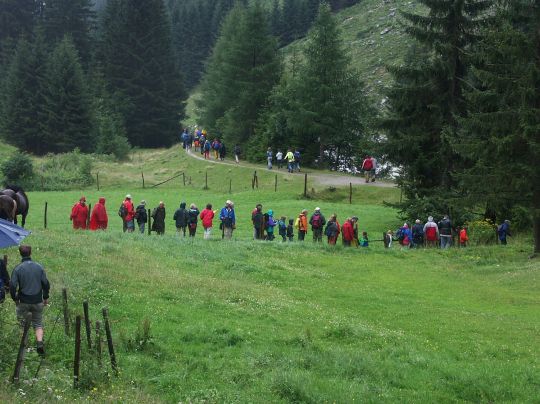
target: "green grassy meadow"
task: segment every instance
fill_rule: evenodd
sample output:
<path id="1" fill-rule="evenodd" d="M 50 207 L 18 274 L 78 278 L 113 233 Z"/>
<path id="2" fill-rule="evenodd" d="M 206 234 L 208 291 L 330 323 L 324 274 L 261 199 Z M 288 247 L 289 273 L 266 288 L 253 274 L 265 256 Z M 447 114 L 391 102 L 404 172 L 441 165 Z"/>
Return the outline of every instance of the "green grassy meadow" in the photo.
<path id="1" fill-rule="evenodd" d="M 13 402 L 95 401 L 102 402 L 190 402 L 194 403 L 255 402 L 538 402 L 540 391 L 540 305 L 538 261 L 527 260 L 531 242 L 529 234 L 519 235 L 505 248 L 498 246 L 445 250 L 385 250 L 381 242 L 373 241 L 369 248 L 355 249 L 305 243 L 257 242 L 251 240 L 250 212 L 258 201 L 278 215 L 296 216 L 301 209 L 320 206 L 326 215 L 336 211 L 340 220 L 354 214 L 360 217 L 360 230 L 367 230 L 372 240 L 380 239 L 383 231 L 400 225 L 395 212 L 382 203 L 399 199 L 399 191 L 391 188 L 355 187 L 351 206 L 345 189 L 333 191 L 310 182 L 310 199 L 302 199 L 303 176 L 286 174 L 278 176 L 278 192 L 274 192 L 275 173 L 259 170 L 259 190 L 251 190 L 252 169 L 215 165 L 186 157 L 176 149 L 137 152 L 130 163 L 95 162 L 103 189 L 30 193 L 31 210 L 27 226 L 34 233 L 26 240 L 34 247 L 34 259 L 44 264 L 52 285 L 51 305 L 46 311 L 46 358 L 35 378 L 39 362 L 36 352 L 28 352 L 21 384 L 12 387 L 4 382 L 0 388 L 0 401 Z M 98 320 L 101 307 L 108 306 L 120 369 L 119 377 L 113 376 L 103 348 L 102 368 L 84 348 L 80 389 L 72 389 L 73 338 L 64 337 L 60 314 L 62 286 L 69 289 L 72 316 L 82 313 L 82 301 L 88 298 L 92 320 Z M 220 209 L 227 198 L 234 200 L 238 221 L 232 242 L 223 242 L 216 227 L 213 241 L 203 241 L 201 229 L 194 240 L 175 237 L 171 216 L 181 200 L 203 207 L 208 201 Z M 165 237 L 121 233 L 118 205 L 129 191 L 136 202 L 144 198 L 152 208 L 162 199 L 166 204 L 168 217 Z M 69 211 L 82 192 L 92 204 L 102 195 L 106 197 L 111 228 L 106 232 L 75 232 L 70 229 Z M 3 380 L 8 380 L 15 362 L 18 334 L 12 301 L 0 305 L 0 366 Z M 147 187 L 184 170 L 193 182 L 184 186 L 181 177 L 157 188 L 142 189 L 140 171 L 144 171 Z M 18 260 L 17 249 L 2 250 L 9 255 L 10 271 Z M 48 201 L 48 228 L 43 230 L 43 208 Z M 209 190 L 203 189 L 207 169 Z M 143 331 L 145 323 L 151 327 L 148 334 Z M 234 190 L 227 192 L 232 178 Z"/>

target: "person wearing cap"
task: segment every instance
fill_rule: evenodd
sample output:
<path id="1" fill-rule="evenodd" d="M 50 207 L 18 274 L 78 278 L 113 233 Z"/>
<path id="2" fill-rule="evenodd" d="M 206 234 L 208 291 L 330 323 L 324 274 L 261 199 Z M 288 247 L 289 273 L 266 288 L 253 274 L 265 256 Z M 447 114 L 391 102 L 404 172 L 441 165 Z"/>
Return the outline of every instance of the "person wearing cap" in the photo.
<path id="1" fill-rule="evenodd" d="M 322 214 L 319 207 L 316 207 L 313 214 L 310 218 L 309 223 L 311 226 L 313 234 L 313 242 L 322 242 L 323 228 L 326 223 L 326 219 Z"/>
<path id="2" fill-rule="evenodd" d="M 70 219 L 72 221 L 73 229 L 87 229 L 88 212 L 89 213 L 88 207 L 86 204 L 86 199 L 83 195 L 80 199 L 72 208 Z"/>
<path id="3" fill-rule="evenodd" d="M 298 230 L 298 240 L 300 241 L 304 241 L 306 233 L 307 233 L 308 229 L 307 215 L 308 211 L 305 209 L 301 211 L 295 222 L 295 226 Z"/>
<path id="4" fill-rule="evenodd" d="M 415 223 L 412 228 L 412 235 L 413 247 L 418 248 L 424 245 L 424 226 L 419 219 L 416 219 Z"/>
<path id="5" fill-rule="evenodd" d="M 130 194 L 127 194 L 123 203 L 124 210 L 126 215 L 122 217 L 123 221 L 123 231 L 126 232 L 126 231 L 130 233 L 134 231 L 134 223 L 135 211 L 134 206 L 131 199 L 132 199 Z"/>
<path id="6" fill-rule="evenodd" d="M 11 279 L 10 288 L 10 295 L 16 305 L 16 314 L 21 326 L 24 326 L 24 322 L 28 313 L 32 314 L 31 321 L 35 333 L 37 344 L 37 350 L 40 355 L 44 355 L 43 330 L 42 318 L 43 316 L 43 309 L 48 303 L 50 285 L 45 272 L 43 266 L 31 260 L 31 246 L 27 245 L 19 246 L 19 251 L 23 262 L 14 268 Z"/>
<path id="7" fill-rule="evenodd" d="M 158 207 L 154 208 L 152 213 L 152 217 L 154 220 L 152 224 L 152 231 L 155 231 L 159 235 L 163 235 L 165 231 L 165 226 L 166 210 L 163 201 L 160 201 Z"/>
<path id="8" fill-rule="evenodd" d="M 231 200 L 227 200 L 224 207 L 220 210 L 220 217 L 221 223 L 220 227 L 222 230 L 222 238 L 229 240 L 232 238 L 232 234 L 235 227 L 235 216 L 234 205 Z"/>
<path id="9" fill-rule="evenodd" d="M 148 222 L 148 216 L 146 208 L 146 201 L 142 199 L 140 203 L 137 207 L 135 213 L 135 218 L 137 222 L 138 227 L 141 234 L 144 234 L 145 230 L 146 223 Z"/>
<path id="10" fill-rule="evenodd" d="M 107 212 L 105 206 L 105 197 L 100 197 L 97 204 L 93 208 L 90 220 L 90 230 L 94 231 L 99 230 L 106 230 L 108 225 L 108 217 Z"/>

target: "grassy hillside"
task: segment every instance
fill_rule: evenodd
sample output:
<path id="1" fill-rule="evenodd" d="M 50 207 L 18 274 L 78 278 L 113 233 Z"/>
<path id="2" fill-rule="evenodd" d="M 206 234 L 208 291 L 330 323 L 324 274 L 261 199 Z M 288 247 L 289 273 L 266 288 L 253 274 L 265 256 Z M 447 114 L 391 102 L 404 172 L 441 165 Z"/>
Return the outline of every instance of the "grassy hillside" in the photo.
<path id="1" fill-rule="evenodd" d="M 406 35 L 400 22 L 399 11 L 422 13 L 423 9 L 416 0 L 361 0 L 357 5 L 344 9 L 337 14 L 345 43 L 349 50 L 355 67 L 366 84 L 369 93 L 374 97 L 375 101 L 381 101 L 383 88 L 388 85 L 391 79 L 385 66 L 400 63 L 406 52 L 411 39 Z M 283 49 L 284 57 L 289 60 L 293 53 L 298 53 L 306 40 L 300 40 Z"/>
<path id="2" fill-rule="evenodd" d="M 253 191 L 248 184 L 252 169 L 216 166 L 186 157 L 176 149 L 140 153 L 130 164 L 99 163 L 103 189 L 65 192 L 32 192 L 28 226 L 33 232 L 27 241 L 34 246 L 34 258 L 44 264 L 53 285 L 51 303 L 46 312 L 46 341 L 48 353 L 35 378 L 39 363 L 35 352 L 28 352 L 20 385 L 1 384 L 0 400 L 13 402 L 50 401 L 149 402 L 402 402 L 499 401 L 534 402 L 539 393 L 540 345 L 537 336 L 540 326 L 539 263 L 527 259 L 530 237 L 520 235 L 505 248 L 497 246 L 444 251 L 383 249 L 379 234 L 398 225 L 394 211 L 381 202 L 400 198 L 396 189 L 365 187 L 356 190 L 352 205 L 348 203 L 345 190 L 330 191 L 321 186 L 311 200 L 301 199 L 302 178 L 298 175 L 281 177 L 277 194 L 273 189 L 274 173 L 260 172 L 260 189 Z M 372 242 L 368 249 L 351 249 L 306 243 L 256 242 L 251 240 L 250 212 L 257 201 L 281 215 L 294 216 L 304 207 L 310 210 L 319 205 L 325 213 L 336 212 L 340 219 L 357 213 L 361 229 L 370 233 Z M 89 299 L 91 320 L 99 320 L 101 307 L 109 306 L 120 371 L 118 378 L 113 376 L 104 353 L 101 367 L 85 347 L 80 390 L 72 388 L 73 337 L 63 337 L 60 299 L 62 286 L 69 289 L 72 316 L 82 312 L 82 300 Z M 239 219 L 233 242 L 222 242 L 216 228 L 213 241 L 202 240 L 200 229 L 194 241 L 174 236 L 171 215 L 179 201 L 195 202 L 200 206 L 211 201 L 218 209 L 228 197 L 234 199 Z M 121 233 L 117 207 L 126 192 L 155 206 L 162 199 L 169 210 L 165 237 Z M 83 191 L 91 203 L 104 194 L 109 207 L 110 229 L 103 233 L 72 232 L 68 218 L 70 207 Z M 14 304 L 10 301 L 0 305 L 0 375 L 6 381 L 15 362 L 18 332 L 14 319 Z M 192 178 L 191 186 L 176 180 L 154 189 L 141 189 L 140 168 L 151 185 L 185 168 Z M 43 208 L 46 200 L 49 205 L 49 227 L 43 230 Z M 18 260 L 16 248 L 2 251 L 9 255 L 10 269 Z M 209 190 L 202 190 L 207 167 L 209 171 Z M 229 177 L 239 185 L 228 194 Z"/>

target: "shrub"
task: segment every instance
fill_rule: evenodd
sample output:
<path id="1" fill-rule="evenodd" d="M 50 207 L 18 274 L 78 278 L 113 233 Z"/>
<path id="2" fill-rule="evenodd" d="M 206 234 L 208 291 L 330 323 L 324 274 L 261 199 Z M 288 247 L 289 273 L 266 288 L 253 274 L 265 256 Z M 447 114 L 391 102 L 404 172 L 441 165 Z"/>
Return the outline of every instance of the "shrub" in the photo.
<path id="1" fill-rule="evenodd" d="M 92 168 L 92 161 L 90 157 L 81 153 L 77 148 L 73 152 L 55 155 L 51 154 L 47 155 L 47 159 L 42 166 L 42 170 L 43 186 L 44 190 L 64 190 L 84 187 L 92 184 L 94 180 L 91 172 Z"/>
<path id="2" fill-rule="evenodd" d="M 488 244 L 493 244 L 497 242 L 496 233 L 496 225 L 492 221 L 488 219 L 478 220 L 468 223 L 469 238 L 471 244 L 481 245 Z"/>
<path id="3" fill-rule="evenodd" d="M 107 155 L 114 155 L 117 159 L 122 161 L 128 158 L 131 148 L 126 136 L 124 127 L 120 119 L 111 114 L 107 114 L 100 118 L 98 127 L 99 133 L 98 138 L 98 142 L 96 150 L 97 153 Z"/>
<path id="4" fill-rule="evenodd" d="M 5 184 L 15 184 L 27 189 L 31 189 L 33 184 L 34 177 L 33 164 L 31 159 L 28 154 L 20 152 L 16 152 L 7 160 L 1 165 L 0 169 L 3 175 Z"/>

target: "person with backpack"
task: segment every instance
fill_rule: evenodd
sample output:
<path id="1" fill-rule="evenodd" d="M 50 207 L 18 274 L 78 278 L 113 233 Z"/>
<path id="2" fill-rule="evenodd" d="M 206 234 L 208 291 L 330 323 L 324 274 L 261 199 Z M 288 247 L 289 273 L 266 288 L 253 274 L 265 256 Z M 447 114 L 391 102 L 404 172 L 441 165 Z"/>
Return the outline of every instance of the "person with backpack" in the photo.
<path id="1" fill-rule="evenodd" d="M 213 221 L 216 211 L 212 211 L 212 206 L 211 204 L 207 204 L 205 209 L 201 212 L 200 217 L 204 230 L 204 239 L 207 240 L 211 238 L 211 234 Z"/>
<path id="2" fill-rule="evenodd" d="M 434 221 L 433 217 L 429 215 L 428 220 L 424 226 L 423 231 L 425 236 L 426 246 L 429 247 L 436 247 L 437 245 L 438 240 L 439 236 L 439 230 L 437 225 Z"/>
<path id="3" fill-rule="evenodd" d="M 358 247 L 360 242 L 359 239 L 359 235 L 358 222 L 359 218 L 356 216 L 352 216 L 351 220 L 353 228 L 353 239 L 351 243 L 352 246 L 357 247 Z"/>
<path id="4" fill-rule="evenodd" d="M 298 173 L 299 171 L 300 173 L 300 167 L 301 155 L 299 150 L 297 149 L 296 148 L 293 155 L 294 157 L 294 166 Z"/>
<path id="5" fill-rule="evenodd" d="M 365 183 L 369 183 L 370 180 L 372 175 L 373 166 L 373 162 L 370 156 L 368 154 L 363 161 L 361 169 L 364 171 L 365 177 Z"/>
<path id="6" fill-rule="evenodd" d="M 241 153 L 241 149 L 239 145 L 237 144 L 235 144 L 234 149 L 234 154 L 236 163 L 239 164 L 239 157 Z"/>
<path id="7" fill-rule="evenodd" d="M 178 209 L 174 212 L 173 220 L 175 221 L 176 229 L 176 234 L 179 235 L 181 231 L 184 237 L 186 237 L 186 228 L 188 225 L 188 220 L 189 218 L 188 211 L 186 208 L 186 202 L 181 202 Z"/>
<path id="8" fill-rule="evenodd" d="M 219 153 L 221 146 L 219 139 L 216 138 L 212 143 L 212 148 L 214 151 L 214 156 L 216 161 L 217 161 L 219 157 Z"/>
<path id="9" fill-rule="evenodd" d="M 267 150 L 266 154 L 267 162 L 267 166 L 268 170 L 272 170 L 272 166 L 273 154 L 272 149 L 269 147 Z"/>
<path id="10" fill-rule="evenodd" d="M 300 241 L 304 241 L 306 235 L 308 230 L 307 213 L 309 212 L 305 209 L 301 211 L 295 222 L 295 226 L 298 230 L 298 240 Z"/>
<path id="11" fill-rule="evenodd" d="M 276 155 L 275 154 L 276 160 L 276 161 L 278 169 L 281 169 L 283 164 L 283 154 L 280 149 L 278 149 Z"/>
<path id="12" fill-rule="evenodd" d="M 165 226 L 166 210 L 163 201 L 160 201 L 158 207 L 154 208 L 152 215 L 153 220 L 152 227 L 152 231 L 154 231 L 159 235 L 164 235 L 165 231 Z"/>
<path id="13" fill-rule="evenodd" d="M 188 224 L 189 236 L 191 237 L 195 237 L 198 221 L 198 217 L 200 212 L 194 203 L 192 203 L 188 212 Z"/>
<path id="14" fill-rule="evenodd" d="M 350 247 L 354 238 L 354 236 L 353 223 L 351 218 L 347 218 L 345 222 L 344 222 L 341 230 L 342 232 L 342 241 L 344 246 Z"/>
<path id="15" fill-rule="evenodd" d="M 449 248 L 452 243 L 452 224 L 447 214 L 443 218 L 438 224 L 440 243 L 440 247 L 443 249 Z"/>
<path id="16" fill-rule="evenodd" d="M 292 242 L 294 239 L 294 221 L 293 219 L 289 219 L 289 222 L 287 228 L 287 237 L 289 242 Z"/>
<path id="17" fill-rule="evenodd" d="M 335 245 L 341 230 L 339 222 L 338 223 L 336 214 L 332 214 L 326 225 L 326 227 L 324 233 L 327 237 L 328 244 L 331 245 Z"/>
<path id="18" fill-rule="evenodd" d="M 234 205 L 231 200 L 227 200 L 224 208 L 221 209 L 220 216 L 221 223 L 220 227 L 222 230 L 222 238 L 224 239 L 231 240 L 233 231 L 236 227 L 235 222 L 235 216 Z"/>
<path id="19" fill-rule="evenodd" d="M 254 240 L 260 240 L 264 239 L 264 235 L 265 223 L 264 216 L 262 212 L 262 204 L 257 204 L 255 208 L 252 212 L 252 222 L 254 230 Z"/>
<path id="20" fill-rule="evenodd" d="M 285 158 L 287 161 L 288 171 L 289 173 L 293 173 L 295 165 L 295 158 L 293 153 L 291 149 L 289 148 L 286 155 L 285 154 Z"/>
<path id="21" fill-rule="evenodd" d="M 130 233 L 134 231 L 134 223 L 135 211 L 130 194 L 127 194 L 124 200 L 119 209 L 118 215 L 122 218 L 123 222 L 123 231 Z"/>
<path id="22" fill-rule="evenodd" d="M 400 245 L 405 248 L 409 248 L 411 247 L 412 239 L 412 233 L 409 227 L 408 223 L 404 223 L 404 224 L 396 233 L 397 238 Z"/>
<path id="23" fill-rule="evenodd" d="M 268 241 L 273 241 L 275 237 L 274 234 L 274 228 L 277 224 L 273 217 L 273 210 L 268 210 L 268 211 L 265 215 L 265 222 L 266 238 L 264 238 Z"/>
<path id="24" fill-rule="evenodd" d="M 509 220 L 505 220 L 502 224 L 498 226 L 497 231 L 499 240 L 501 245 L 507 245 L 507 236 L 512 236 L 510 232 L 510 222 Z"/>
<path id="25" fill-rule="evenodd" d="M 108 226 L 108 217 L 105 205 L 106 201 L 104 197 L 100 197 L 97 204 L 95 204 L 91 214 L 89 226 L 90 230 L 94 231 L 99 230 L 106 230 Z"/>
<path id="26" fill-rule="evenodd" d="M 413 226 L 412 231 L 412 235 L 413 247 L 418 248 L 424 245 L 424 226 L 419 219 L 416 219 L 415 223 Z"/>
<path id="27" fill-rule="evenodd" d="M 210 158 L 211 142 L 207 139 L 206 139 L 203 146 L 203 152 L 205 160 L 207 160 Z"/>
<path id="28" fill-rule="evenodd" d="M 88 214 L 89 212 L 88 207 L 86 204 L 86 199 L 83 195 L 80 199 L 72 208 L 70 216 L 70 220 L 72 221 L 73 229 L 80 229 L 85 230 L 87 227 Z"/>
<path id="29" fill-rule="evenodd" d="M 140 204 L 137 207 L 135 212 L 135 216 L 139 230 L 140 233 L 144 235 L 146 223 L 148 222 L 148 216 L 146 208 L 146 204 L 145 200 L 141 200 Z"/>
<path id="30" fill-rule="evenodd" d="M 282 242 L 286 242 L 287 238 L 287 229 L 286 218 L 285 216 L 281 216 L 281 218 L 279 219 L 277 224 L 278 228 L 279 235 L 282 237 Z"/>
<path id="31" fill-rule="evenodd" d="M 226 147 L 224 143 L 222 142 L 221 142 L 219 151 L 219 155 L 220 161 L 224 161 L 226 156 Z"/>
<path id="32" fill-rule="evenodd" d="M 319 207 L 317 207 L 314 212 L 309 221 L 309 223 L 311 226 L 313 234 L 313 242 L 322 242 L 322 238 L 323 228 L 326 223 L 326 220 L 322 214 Z"/>

